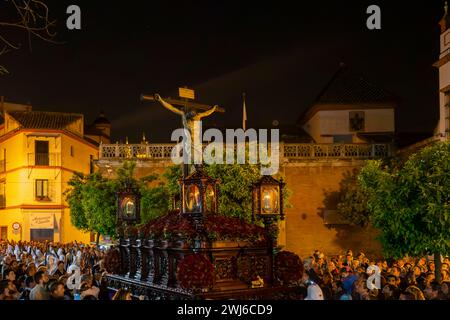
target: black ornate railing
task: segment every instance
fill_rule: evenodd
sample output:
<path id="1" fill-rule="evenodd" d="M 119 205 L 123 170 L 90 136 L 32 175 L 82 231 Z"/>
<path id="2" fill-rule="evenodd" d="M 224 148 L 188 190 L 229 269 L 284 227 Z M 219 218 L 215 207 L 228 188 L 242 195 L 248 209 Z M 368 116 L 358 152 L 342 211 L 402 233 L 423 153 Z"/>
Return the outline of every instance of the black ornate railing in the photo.
<path id="1" fill-rule="evenodd" d="M 172 241 L 144 239 L 130 238 L 121 238 L 118 247 L 121 258 L 121 272 L 116 275 L 108 275 L 110 289 L 116 289 L 117 283 L 121 281 L 134 285 L 136 295 L 146 287 L 147 295 L 153 295 L 155 290 L 159 292 L 163 290 L 168 295 L 171 291 L 174 299 L 179 299 L 186 297 L 193 297 L 192 292 L 181 287 L 177 278 L 178 264 L 185 256 L 194 253 L 193 249 L 189 247 L 182 241 Z M 213 246 L 206 244 L 195 250 L 209 257 L 214 267 L 214 275 L 215 281 L 214 286 L 209 292 L 216 295 L 222 286 L 231 286 L 242 290 L 251 289 L 249 284 L 255 272 L 264 279 L 268 279 L 270 267 L 268 254 L 266 246 L 258 247 L 242 247 L 240 243 L 230 241 L 228 242 Z"/>

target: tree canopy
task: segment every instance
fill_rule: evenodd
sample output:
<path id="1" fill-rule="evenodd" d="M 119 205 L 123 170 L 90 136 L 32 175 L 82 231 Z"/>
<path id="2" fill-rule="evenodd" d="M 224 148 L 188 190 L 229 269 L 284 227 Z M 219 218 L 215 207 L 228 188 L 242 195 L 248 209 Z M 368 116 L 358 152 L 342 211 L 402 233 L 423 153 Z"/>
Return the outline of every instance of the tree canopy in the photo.
<path id="1" fill-rule="evenodd" d="M 355 170 L 346 174 L 345 174 L 340 184 L 340 190 L 338 197 L 337 211 L 344 219 L 346 221 L 352 225 L 364 227 L 368 226 L 370 221 L 369 213 L 367 207 L 368 193 L 361 186 L 358 178 L 359 170 Z"/>
<path id="2" fill-rule="evenodd" d="M 450 249 L 450 142 L 441 142 L 425 148 L 410 157 L 401 167 L 392 169 L 385 166 L 379 161 L 369 161 L 361 171 L 358 179 L 368 196 L 367 207 L 370 213 L 370 222 L 381 231 L 380 239 L 387 257 L 400 257 L 406 255 L 418 256 L 432 253 L 437 254 L 449 254 Z"/>
<path id="3" fill-rule="evenodd" d="M 125 162 L 116 172 L 116 178 L 112 179 L 103 178 L 98 172 L 86 176 L 81 173 L 75 173 L 69 182 L 69 189 L 65 192 L 67 201 L 70 207 L 71 221 L 74 226 L 81 230 L 106 235 L 115 236 L 117 204 L 116 197 L 116 192 L 125 186 L 125 182 L 130 183 L 133 187 L 138 188 L 141 194 L 141 221 L 144 223 L 149 220 L 167 212 L 169 205 L 169 194 L 166 188 L 162 185 L 155 187 L 149 187 L 148 183 L 155 180 L 157 176 L 153 175 L 142 178 L 138 180 L 133 177 L 135 166 L 133 162 Z"/>

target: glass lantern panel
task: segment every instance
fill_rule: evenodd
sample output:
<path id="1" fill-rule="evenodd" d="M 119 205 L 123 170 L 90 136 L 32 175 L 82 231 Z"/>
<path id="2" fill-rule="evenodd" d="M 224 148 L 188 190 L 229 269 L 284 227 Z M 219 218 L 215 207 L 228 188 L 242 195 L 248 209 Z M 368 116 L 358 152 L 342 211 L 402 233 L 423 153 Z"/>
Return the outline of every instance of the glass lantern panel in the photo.
<path id="1" fill-rule="evenodd" d="M 279 190 L 278 186 L 263 186 L 261 190 L 261 213 L 264 214 L 278 214 L 279 212 Z"/>
<path id="2" fill-rule="evenodd" d="M 200 192 L 198 186 L 194 185 L 190 185 L 186 187 L 185 196 L 185 205 L 186 209 L 190 212 L 199 212 L 200 210 Z"/>
<path id="3" fill-rule="evenodd" d="M 125 216 L 126 217 L 131 218 L 135 217 L 136 210 L 135 203 L 132 198 L 128 197 L 127 197 L 123 199 L 122 204 L 122 211 Z"/>

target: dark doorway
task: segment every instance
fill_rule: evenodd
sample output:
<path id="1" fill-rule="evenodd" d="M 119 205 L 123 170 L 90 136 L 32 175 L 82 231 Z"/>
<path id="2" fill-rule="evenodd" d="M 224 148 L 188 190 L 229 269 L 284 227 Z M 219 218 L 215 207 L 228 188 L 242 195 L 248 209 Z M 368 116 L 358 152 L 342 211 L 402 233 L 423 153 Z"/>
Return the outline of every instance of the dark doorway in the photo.
<path id="1" fill-rule="evenodd" d="M 38 166 L 48 166 L 49 164 L 49 145 L 48 141 L 37 141 L 39 140 L 35 141 L 35 165 Z"/>
<path id="2" fill-rule="evenodd" d="M 54 237 L 54 230 L 52 229 L 31 229 L 30 232 L 30 240 L 33 241 L 44 241 L 46 240 L 53 241 Z"/>

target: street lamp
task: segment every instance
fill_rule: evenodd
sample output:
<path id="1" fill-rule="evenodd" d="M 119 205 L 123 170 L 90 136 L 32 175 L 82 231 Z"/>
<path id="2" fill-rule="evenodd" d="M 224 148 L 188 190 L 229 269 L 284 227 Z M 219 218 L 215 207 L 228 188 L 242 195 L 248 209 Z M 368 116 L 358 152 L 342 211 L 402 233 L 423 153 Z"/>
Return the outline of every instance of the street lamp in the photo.
<path id="1" fill-rule="evenodd" d="M 283 191 L 285 184 L 282 179 L 278 180 L 270 176 L 263 176 L 259 181 L 253 184 L 252 189 L 252 217 L 253 221 L 258 220 L 262 220 L 266 231 L 268 251 L 270 261 L 269 262 L 269 282 L 270 286 L 273 286 L 274 253 L 273 250 L 277 242 L 278 228 L 277 223 L 278 219 L 284 220 L 283 195 Z"/>

